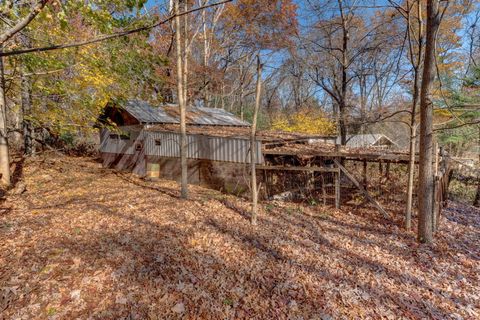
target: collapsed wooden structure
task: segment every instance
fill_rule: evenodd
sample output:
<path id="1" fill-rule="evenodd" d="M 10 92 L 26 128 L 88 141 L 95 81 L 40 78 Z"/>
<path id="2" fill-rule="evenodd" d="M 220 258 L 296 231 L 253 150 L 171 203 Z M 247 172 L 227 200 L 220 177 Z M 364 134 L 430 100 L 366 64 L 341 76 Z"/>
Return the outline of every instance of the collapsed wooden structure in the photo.
<path id="1" fill-rule="evenodd" d="M 336 145 L 327 145 L 318 142 L 309 144 L 291 143 L 264 148 L 263 153 L 265 164 L 257 166 L 257 170 L 264 171 L 266 189 L 272 187 L 273 191 L 267 190 L 268 197 L 275 198 L 279 190 L 283 189 L 282 197 L 295 197 L 295 192 L 299 198 L 310 198 L 314 201 L 320 201 L 324 204 L 333 204 L 338 207 L 346 202 L 358 206 L 368 203 L 374 207 L 387 218 L 394 212 L 403 213 L 405 209 L 407 184 L 408 168 L 410 157 L 407 152 L 395 151 L 376 148 L 352 148 Z M 436 149 L 434 167 L 435 196 L 434 201 L 434 225 L 438 225 L 438 218 L 442 209 L 446 204 L 449 179 L 451 170 L 448 156 L 441 149 Z M 273 187 L 282 174 L 288 176 L 288 182 L 278 189 Z M 291 172 L 304 175 L 297 178 L 297 183 L 292 185 L 293 180 Z M 414 199 L 423 191 L 414 189 Z M 415 165 L 418 165 L 418 155 L 415 159 Z M 388 210 L 384 209 L 388 204 Z M 415 175 L 415 186 L 417 177 Z"/>

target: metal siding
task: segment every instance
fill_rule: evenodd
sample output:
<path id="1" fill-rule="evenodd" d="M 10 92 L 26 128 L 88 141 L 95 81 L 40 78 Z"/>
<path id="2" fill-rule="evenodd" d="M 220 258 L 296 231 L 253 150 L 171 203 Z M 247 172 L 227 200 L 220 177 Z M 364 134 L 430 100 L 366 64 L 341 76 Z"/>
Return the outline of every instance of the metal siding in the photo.
<path id="1" fill-rule="evenodd" d="M 141 142 L 143 136 L 143 132 L 135 131 L 131 128 L 127 127 L 121 127 L 120 130 L 126 131 L 130 133 L 130 140 L 114 139 L 110 138 L 110 134 L 114 133 L 105 128 L 102 129 L 100 135 L 100 145 L 99 150 L 104 153 L 125 154 L 130 155 L 134 154 L 135 150 L 134 146 L 136 142 Z"/>
<path id="2" fill-rule="evenodd" d="M 191 159 L 201 159 L 217 161 L 243 163 L 249 163 L 249 140 L 236 138 L 212 137 L 200 135 L 188 135 L 187 157 Z M 146 155 L 151 156 L 180 158 L 180 134 L 171 132 L 151 132 L 145 131 L 145 151 Z M 261 141 L 256 141 L 257 163 L 263 163 L 263 156 L 261 152 Z M 155 139 L 161 139 L 161 146 L 155 146 Z"/>

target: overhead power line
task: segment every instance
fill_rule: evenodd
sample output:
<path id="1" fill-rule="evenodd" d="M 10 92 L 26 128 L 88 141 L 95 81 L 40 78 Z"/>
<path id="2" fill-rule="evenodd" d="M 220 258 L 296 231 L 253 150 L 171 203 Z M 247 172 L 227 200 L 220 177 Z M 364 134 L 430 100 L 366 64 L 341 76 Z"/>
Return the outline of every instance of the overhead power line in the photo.
<path id="1" fill-rule="evenodd" d="M 88 40 L 78 42 L 40 47 L 8 51 L 0 52 L 0 57 L 5 56 L 11 56 L 32 53 L 50 51 L 83 46 L 105 41 L 112 39 L 126 36 L 144 31 L 150 30 L 164 24 L 169 22 L 177 16 L 182 16 L 212 7 L 220 5 L 234 1 L 232 0 L 225 0 L 219 2 L 213 3 L 199 7 L 188 10 L 177 14 L 172 15 L 161 21 L 155 23 L 151 25 L 128 30 L 122 31 Z"/>

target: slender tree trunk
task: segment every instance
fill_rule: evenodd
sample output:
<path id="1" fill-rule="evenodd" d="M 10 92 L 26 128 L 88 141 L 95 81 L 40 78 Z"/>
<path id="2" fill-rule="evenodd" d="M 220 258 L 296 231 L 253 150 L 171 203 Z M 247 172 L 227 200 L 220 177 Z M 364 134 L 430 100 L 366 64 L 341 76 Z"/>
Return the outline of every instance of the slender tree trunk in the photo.
<path id="1" fill-rule="evenodd" d="M 176 15 L 175 20 L 175 27 L 177 66 L 177 96 L 180 112 L 180 144 L 181 166 L 181 197 L 184 199 L 188 198 L 188 175 L 187 152 L 186 116 L 185 93 L 183 86 L 183 70 L 182 56 L 183 58 L 182 49 L 182 41 L 181 37 L 182 31 L 180 17 Z M 179 0 L 175 0 L 175 14 L 179 13 Z"/>
<path id="2" fill-rule="evenodd" d="M 20 108 L 13 110 L 15 114 L 12 115 L 14 119 L 13 119 L 15 123 L 14 126 L 14 130 L 10 136 L 9 139 L 9 146 L 12 147 L 12 146 L 18 148 L 18 150 L 21 150 L 23 146 L 23 136 L 22 132 L 23 124 L 23 117 L 22 110 L 23 109 Z"/>
<path id="3" fill-rule="evenodd" d="M 347 139 L 347 131 L 345 119 L 346 115 L 346 109 L 344 105 L 343 106 L 339 106 L 339 121 L 338 119 L 340 133 L 341 141 L 341 145 L 346 145 Z"/>
<path id="4" fill-rule="evenodd" d="M 251 223 L 255 225 L 257 222 L 257 205 L 258 197 L 256 175 L 256 138 L 255 140 L 256 133 L 257 119 L 260 106 L 261 92 L 261 79 L 262 67 L 260 59 L 260 55 L 258 53 L 257 58 L 257 80 L 256 87 L 255 104 L 253 116 L 251 129 L 250 144 L 250 149 L 251 181 L 252 203 L 252 208 Z"/>
<path id="5" fill-rule="evenodd" d="M 477 175 L 477 188 L 476 195 L 474 200 L 473 205 L 477 207 L 480 207 L 480 171 Z M 479 129 L 479 137 L 478 142 L 480 145 L 480 126 Z M 480 151 L 478 156 L 479 166 L 480 164 Z"/>
<path id="6" fill-rule="evenodd" d="M 475 198 L 473 204 L 476 207 L 480 207 L 480 177 L 477 177 L 477 189 Z"/>
<path id="7" fill-rule="evenodd" d="M 31 121 L 32 103 L 31 97 L 32 93 L 32 87 L 31 78 L 27 76 L 26 77 L 24 72 L 21 77 L 21 98 L 22 108 L 21 112 L 23 116 L 22 126 L 24 150 L 23 151 L 25 155 L 30 155 L 34 153 L 33 146 L 33 129 Z"/>
<path id="8" fill-rule="evenodd" d="M 433 228 L 432 224 L 433 204 L 433 196 L 434 186 L 432 162 L 433 149 L 433 103 L 431 97 L 431 89 L 435 76 L 433 71 L 434 65 L 435 38 L 440 22 L 440 16 L 438 10 L 439 4 L 438 0 L 427 0 L 427 15 L 426 42 L 424 63 L 422 81 L 420 103 L 420 135 L 419 168 L 419 215 L 418 238 L 419 242 L 430 243 L 433 241 Z"/>
<path id="9" fill-rule="evenodd" d="M 241 83 L 240 90 L 239 104 L 240 108 L 240 116 L 241 120 L 244 120 L 244 92 L 243 83 Z"/>
<path id="10" fill-rule="evenodd" d="M 6 106 L 5 87 L 4 70 L 3 57 L 0 57 L 0 173 L 1 177 L 0 182 L 8 187 L 11 183 L 10 170 L 10 163 L 8 142 L 7 135 L 7 123 Z M 0 52 L 3 50 L 0 46 Z"/>
<path id="11" fill-rule="evenodd" d="M 414 38 L 411 27 L 411 9 L 409 1 L 407 1 L 408 14 L 407 21 L 410 57 L 413 68 L 414 75 L 412 105 L 410 123 L 410 142 L 409 153 L 410 155 L 408 171 L 408 180 L 407 201 L 405 221 L 406 230 L 411 230 L 411 222 L 413 198 L 415 167 L 416 140 L 417 127 L 416 118 L 417 108 L 420 92 L 420 77 L 419 73 L 423 52 L 423 30 L 422 7 L 419 1 L 417 4 L 418 34 L 418 51 L 416 61 L 413 52 L 414 47 L 411 39 Z"/>
<path id="12" fill-rule="evenodd" d="M 411 222 L 413 201 L 414 181 L 415 169 L 416 147 L 416 124 L 412 113 L 412 119 L 410 129 L 409 161 L 408 170 L 408 179 L 407 200 L 405 220 L 405 227 L 407 231 L 411 230 Z"/>
<path id="13" fill-rule="evenodd" d="M 206 10 L 202 10 L 202 16 L 203 38 L 203 65 L 204 69 L 203 76 L 203 95 L 204 107 L 208 107 L 209 105 L 209 101 L 208 74 L 207 72 L 209 56 L 208 39 L 208 35 L 206 21 Z"/>
<path id="14" fill-rule="evenodd" d="M 341 145 L 346 145 L 347 139 L 346 117 L 347 97 L 347 90 L 348 84 L 347 71 L 349 63 L 348 50 L 349 52 L 349 30 L 347 24 L 347 19 L 343 12 L 343 0 L 338 0 L 338 3 L 341 15 L 342 25 L 342 61 L 341 84 L 341 94 L 339 106 L 339 123 L 340 129 Z"/>
<path id="15" fill-rule="evenodd" d="M 188 91 L 187 93 L 188 87 L 188 49 L 188 15 L 184 15 L 183 17 L 184 21 L 183 29 L 184 35 L 184 40 L 183 38 L 184 43 L 183 48 L 183 58 L 182 56 L 183 62 L 183 86 L 184 102 L 187 107 L 188 105 Z M 184 1 L 183 6 L 184 4 L 184 12 L 188 11 L 188 0 L 182 0 Z"/>

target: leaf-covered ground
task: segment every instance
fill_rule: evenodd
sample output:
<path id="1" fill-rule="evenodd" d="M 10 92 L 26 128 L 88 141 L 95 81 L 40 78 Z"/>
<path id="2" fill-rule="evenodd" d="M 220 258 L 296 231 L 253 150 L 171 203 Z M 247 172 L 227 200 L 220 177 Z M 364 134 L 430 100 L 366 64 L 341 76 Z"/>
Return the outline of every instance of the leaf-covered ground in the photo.
<path id="1" fill-rule="evenodd" d="M 25 163 L 17 186 L 0 205 L 0 318 L 11 319 L 178 319 L 304 319 L 399 318 L 476 319 L 480 318 L 480 212 L 473 208 L 452 203 L 445 213 L 435 246 L 418 246 L 413 233 L 407 233 L 395 223 L 381 219 L 374 211 L 346 209 L 337 212 L 331 208 L 298 206 L 293 204 L 263 203 L 258 225 L 253 228 L 248 221 L 248 202 L 200 187 L 191 187 L 192 200 L 178 199 L 178 184 L 169 181 L 147 182 L 129 175 L 103 169 L 93 160 L 85 158 L 52 157 L 30 160 Z"/>

